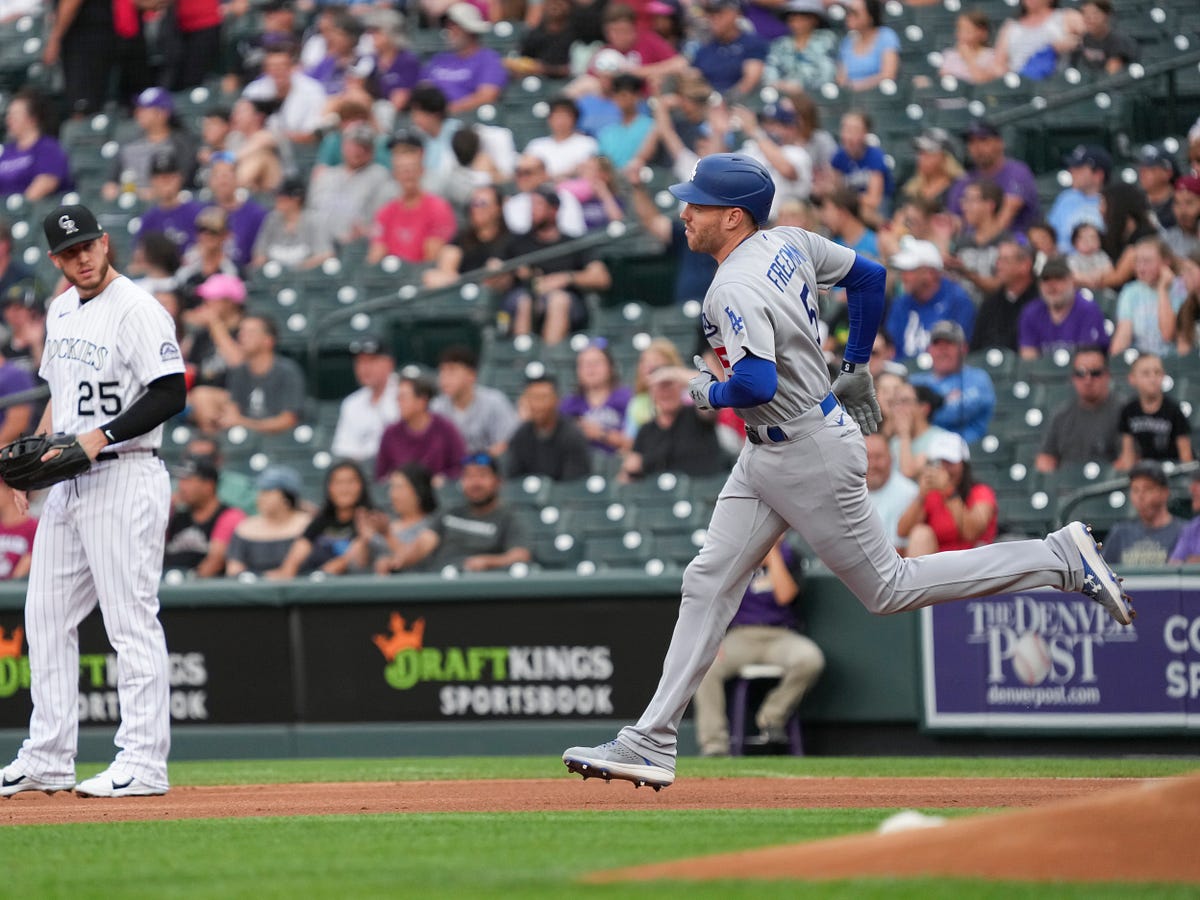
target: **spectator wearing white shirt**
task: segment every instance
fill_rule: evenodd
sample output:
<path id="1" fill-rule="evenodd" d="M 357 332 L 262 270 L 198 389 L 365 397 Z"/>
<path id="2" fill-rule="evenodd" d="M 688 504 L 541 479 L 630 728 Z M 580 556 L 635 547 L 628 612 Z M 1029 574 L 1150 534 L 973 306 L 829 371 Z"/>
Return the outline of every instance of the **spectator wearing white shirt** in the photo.
<path id="1" fill-rule="evenodd" d="M 349 346 L 353 359 L 355 378 L 361 386 L 342 401 L 330 452 L 336 457 L 363 462 L 376 457 L 384 430 L 399 419 L 398 387 L 399 379 L 393 358 L 381 339 L 374 336 L 365 336 L 352 341 Z"/>
<path id="2" fill-rule="evenodd" d="M 245 98 L 257 101 L 279 101 L 279 109 L 268 118 L 268 126 L 284 135 L 293 143 L 313 143 L 317 138 L 317 132 L 321 126 L 328 97 L 324 88 L 320 82 L 303 73 L 297 64 L 296 47 L 287 41 L 271 44 L 266 51 L 263 62 L 263 75 L 246 86 L 243 92 Z"/>
<path id="3" fill-rule="evenodd" d="M 526 234 L 532 229 L 532 194 L 537 187 L 548 180 L 547 166 L 541 158 L 530 153 L 525 153 L 518 160 L 514 173 L 517 192 L 505 200 L 503 210 L 506 225 L 512 234 Z M 557 221 L 559 231 L 568 239 L 582 235 L 586 229 L 582 205 L 578 198 L 570 192 L 561 188 L 556 191 L 559 198 Z"/>
<path id="4" fill-rule="evenodd" d="M 570 97 L 560 96 L 550 101 L 547 119 L 549 134 L 529 141 L 524 153 L 538 157 L 544 162 L 547 176 L 556 181 L 576 175 L 581 165 L 599 153 L 599 147 L 596 139 L 577 130 L 579 111 L 577 104 Z"/>

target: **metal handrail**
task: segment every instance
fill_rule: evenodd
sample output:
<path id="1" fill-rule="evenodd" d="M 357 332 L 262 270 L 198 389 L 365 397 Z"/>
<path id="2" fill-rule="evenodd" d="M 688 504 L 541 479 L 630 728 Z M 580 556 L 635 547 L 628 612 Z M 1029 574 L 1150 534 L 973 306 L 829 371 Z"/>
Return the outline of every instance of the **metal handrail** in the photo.
<path id="1" fill-rule="evenodd" d="M 586 233 L 580 237 L 537 250 L 503 262 L 494 268 L 485 266 L 463 273 L 454 282 L 435 288 L 426 288 L 409 283 L 390 293 L 373 297 L 330 312 L 320 318 L 308 339 L 306 349 L 310 371 L 315 371 L 319 362 L 321 337 L 330 327 L 359 314 L 384 310 L 392 311 L 416 304 L 434 295 L 460 292 L 465 285 L 473 284 L 532 265 L 573 253 L 597 248 L 615 240 L 638 236 L 642 230 L 637 223 L 612 222 L 605 229 Z"/>
<path id="2" fill-rule="evenodd" d="M 1058 501 L 1054 528 L 1059 528 L 1071 520 L 1070 512 L 1085 500 L 1117 490 L 1126 490 L 1129 485 L 1129 477 L 1126 475 L 1120 478 L 1114 478 L 1078 489 L 1067 494 Z M 1169 481 L 1177 475 L 1190 475 L 1200 469 L 1200 460 L 1184 463 L 1176 464 L 1166 473 Z"/>

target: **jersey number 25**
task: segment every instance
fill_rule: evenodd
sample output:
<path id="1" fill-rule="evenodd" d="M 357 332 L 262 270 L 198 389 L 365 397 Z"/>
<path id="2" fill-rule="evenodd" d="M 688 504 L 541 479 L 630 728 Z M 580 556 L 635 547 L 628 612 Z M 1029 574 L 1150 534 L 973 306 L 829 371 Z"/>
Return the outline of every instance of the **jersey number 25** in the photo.
<path id="1" fill-rule="evenodd" d="M 120 388 L 120 383 L 115 381 L 102 381 L 95 384 L 85 381 L 79 383 L 78 392 L 77 413 L 81 416 L 96 416 L 97 404 L 100 412 L 108 416 L 114 416 L 120 413 L 122 408 L 121 398 L 115 391 Z"/>

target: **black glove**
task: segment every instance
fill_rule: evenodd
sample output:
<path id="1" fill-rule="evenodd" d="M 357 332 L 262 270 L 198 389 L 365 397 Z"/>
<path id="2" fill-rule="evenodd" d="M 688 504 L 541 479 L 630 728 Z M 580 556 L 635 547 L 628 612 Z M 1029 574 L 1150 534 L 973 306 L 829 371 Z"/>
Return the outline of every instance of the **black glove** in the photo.
<path id="1" fill-rule="evenodd" d="M 91 460 L 78 441 L 76 435 L 63 433 L 22 437 L 0 449 L 0 480 L 15 490 L 28 491 L 46 488 L 61 481 L 73 478 L 87 471 L 91 465 Z M 51 450 L 61 450 L 54 458 L 43 462 L 42 457 Z"/>

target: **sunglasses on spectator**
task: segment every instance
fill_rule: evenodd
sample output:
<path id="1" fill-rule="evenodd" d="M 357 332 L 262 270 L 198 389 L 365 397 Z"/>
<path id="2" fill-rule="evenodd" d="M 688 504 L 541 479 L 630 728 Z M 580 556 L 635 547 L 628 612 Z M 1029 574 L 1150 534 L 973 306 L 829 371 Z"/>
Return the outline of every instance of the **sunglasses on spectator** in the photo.
<path id="1" fill-rule="evenodd" d="M 1073 372 L 1074 377 L 1082 379 L 1091 378 L 1099 378 L 1107 374 L 1107 370 L 1103 368 L 1086 369 L 1076 368 Z"/>
<path id="2" fill-rule="evenodd" d="M 541 170 L 536 168 L 521 168 L 519 167 L 515 169 L 515 174 L 518 176 L 526 176 L 540 174 Z"/>
<path id="3" fill-rule="evenodd" d="M 224 234 L 226 230 L 210 227 L 202 227 L 198 229 L 199 233 L 219 236 Z"/>
<path id="4" fill-rule="evenodd" d="M 489 199 L 480 198 L 471 200 L 469 203 L 470 208 L 486 208 L 495 204 Z"/>

